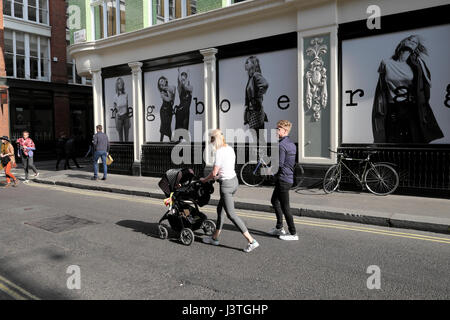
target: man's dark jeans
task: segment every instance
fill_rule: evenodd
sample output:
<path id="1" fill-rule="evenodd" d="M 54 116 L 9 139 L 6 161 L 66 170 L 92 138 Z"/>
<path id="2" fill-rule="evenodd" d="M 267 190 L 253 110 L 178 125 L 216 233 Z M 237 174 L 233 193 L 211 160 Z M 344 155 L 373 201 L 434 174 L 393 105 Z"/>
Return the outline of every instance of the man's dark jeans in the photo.
<path id="1" fill-rule="evenodd" d="M 289 231 L 291 235 L 296 235 L 296 230 L 293 217 L 290 211 L 289 195 L 289 191 L 293 184 L 279 180 L 275 183 L 275 188 L 272 195 L 271 202 L 275 210 L 277 218 L 276 228 L 280 230 L 283 226 L 283 214 L 285 218 L 288 226 Z"/>

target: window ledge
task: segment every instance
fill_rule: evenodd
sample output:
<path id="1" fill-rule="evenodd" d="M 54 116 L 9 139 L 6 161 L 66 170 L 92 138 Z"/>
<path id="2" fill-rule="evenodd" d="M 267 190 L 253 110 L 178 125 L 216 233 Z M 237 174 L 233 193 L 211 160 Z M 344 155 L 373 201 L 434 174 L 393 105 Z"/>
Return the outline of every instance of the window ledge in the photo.
<path id="1" fill-rule="evenodd" d="M 39 23 L 31 21 L 4 15 L 4 28 L 7 29 L 29 33 L 31 33 L 51 37 L 51 26 L 46 24 Z"/>

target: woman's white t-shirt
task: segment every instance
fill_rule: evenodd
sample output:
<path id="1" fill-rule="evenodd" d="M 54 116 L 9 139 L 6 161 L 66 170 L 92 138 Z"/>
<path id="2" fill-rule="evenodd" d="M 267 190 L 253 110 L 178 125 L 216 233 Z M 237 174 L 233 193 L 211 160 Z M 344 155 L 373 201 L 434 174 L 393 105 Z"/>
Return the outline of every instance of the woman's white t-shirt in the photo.
<path id="1" fill-rule="evenodd" d="M 226 180 L 236 177 L 235 168 L 236 155 L 233 148 L 229 146 L 225 146 L 227 147 L 222 147 L 217 150 L 215 156 L 215 161 L 214 165 L 220 167 L 219 172 L 219 179 Z"/>

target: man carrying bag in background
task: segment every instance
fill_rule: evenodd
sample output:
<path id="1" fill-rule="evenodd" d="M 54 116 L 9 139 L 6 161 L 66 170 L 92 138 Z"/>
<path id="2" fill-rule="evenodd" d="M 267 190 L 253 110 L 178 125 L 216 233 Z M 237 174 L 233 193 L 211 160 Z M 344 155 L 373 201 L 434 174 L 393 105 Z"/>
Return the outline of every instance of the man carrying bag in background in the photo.
<path id="1" fill-rule="evenodd" d="M 101 180 L 107 180 L 107 158 L 109 153 L 110 147 L 109 139 L 106 134 L 102 132 L 102 125 L 97 125 L 96 130 L 97 128 L 97 133 L 93 137 L 93 142 L 92 140 L 94 152 L 94 176 L 91 180 L 98 180 L 98 160 L 101 156 L 103 167 L 103 177 Z"/>

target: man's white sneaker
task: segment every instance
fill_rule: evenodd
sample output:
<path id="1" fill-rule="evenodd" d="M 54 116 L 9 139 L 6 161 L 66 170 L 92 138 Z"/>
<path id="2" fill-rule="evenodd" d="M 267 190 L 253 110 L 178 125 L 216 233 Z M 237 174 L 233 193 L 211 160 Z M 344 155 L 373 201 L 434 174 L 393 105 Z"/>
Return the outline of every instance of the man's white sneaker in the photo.
<path id="1" fill-rule="evenodd" d="M 259 243 L 255 240 L 254 239 L 252 243 L 248 243 L 247 247 L 243 249 L 246 253 L 250 252 L 256 248 L 259 247 Z"/>
<path id="2" fill-rule="evenodd" d="M 29 182 L 29 180 L 24 180 L 24 182 L 22 183 L 28 184 Z"/>
<path id="3" fill-rule="evenodd" d="M 285 232 L 284 228 L 279 229 L 275 228 L 272 228 L 268 233 L 271 235 L 277 236 L 286 235 L 286 230 Z"/>
<path id="4" fill-rule="evenodd" d="M 39 172 L 35 174 L 34 177 L 36 178 L 41 174 Z"/>
<path id="5" fill-rule="evenodd" d="M 281 235 L 280 234 L 279 239 L 287 241 L 295 241 L 299 240 L 298 235 L 296 234 L 294 235 Z"/>

